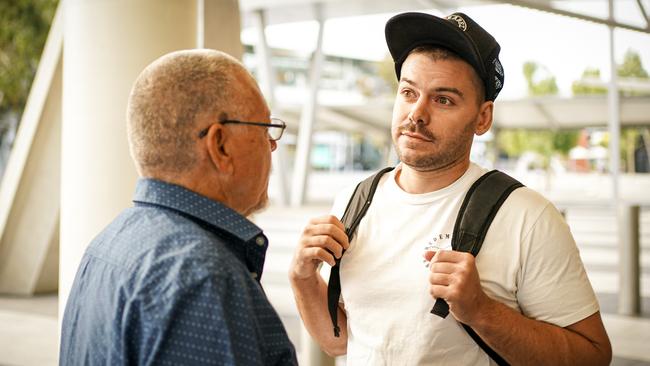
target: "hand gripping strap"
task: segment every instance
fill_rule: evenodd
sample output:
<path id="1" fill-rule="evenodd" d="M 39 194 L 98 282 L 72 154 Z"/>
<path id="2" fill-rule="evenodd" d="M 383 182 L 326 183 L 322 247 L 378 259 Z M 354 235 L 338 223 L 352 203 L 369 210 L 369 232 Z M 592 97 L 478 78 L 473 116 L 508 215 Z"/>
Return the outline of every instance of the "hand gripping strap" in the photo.
<path id="1" fill-rule="evenodd" d="M 364 180 L 358 184 L 348 203 L 341 221 L 345 226 L 348 239 L 350 243 L 361 220 L 366 213 L 371 203 L 378 184 L 382 176 L 386 173 L 394 169 L 394 167 L 389 167 L 383 169 L 374 175 Z M 340 257 L 331 269 L 328 284 L 328 309 L 333 326 L 335 338 L 340 336 L 340 329 L 337 322 L 338 306 L 341 291 L 340 278 Z"/>
<path id="2" fill-rule="evenodd" d="M 457 251 L 468 252 L 476 256 L 480 250 L 489 227 L 500 207 L 513 190 L 524 185 L 506 174 L 496 170 L 492 170 L 481 177 L 470 187 L 461 206 L 456 220 L 452 237 L 452 249 Z M 449 312 L 448 304 L 442 299 L 437 299 L 431 313 L 445 318 Z"/>

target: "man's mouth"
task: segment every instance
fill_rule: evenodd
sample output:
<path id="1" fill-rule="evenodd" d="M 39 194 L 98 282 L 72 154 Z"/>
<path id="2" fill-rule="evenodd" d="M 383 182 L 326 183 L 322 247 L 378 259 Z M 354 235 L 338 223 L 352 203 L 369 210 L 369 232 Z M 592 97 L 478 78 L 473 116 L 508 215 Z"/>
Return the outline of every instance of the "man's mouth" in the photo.
<path id="1" fill-rule="evenodd" d="M 434 140 L 432 136 L 428 136 L 424 134 L 407 130 L 405 129 L 400 132 L 402 136 L 403 135 L 412 138 L 418 139 L 429 142 L 433 142 L 433 140 Z"/>
<path id="2" fill-rule="evenodd" d="M 401 135 L 420 140 L 428 142 L 434 142 L 435 138 L 433 134 L 429 131 L 424 128 L 421 125 L 411 122 L 404 125 L 400 126 L 399 131 Z"/>

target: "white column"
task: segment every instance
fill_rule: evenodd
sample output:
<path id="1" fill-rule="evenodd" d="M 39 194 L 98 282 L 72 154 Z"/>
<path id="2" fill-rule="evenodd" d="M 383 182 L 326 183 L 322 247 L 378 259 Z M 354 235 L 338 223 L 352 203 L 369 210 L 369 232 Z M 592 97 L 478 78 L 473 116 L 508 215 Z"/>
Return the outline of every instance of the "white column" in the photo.
<path id="1" fill-rule="evenodd" d="M 202 0 L 203 4 L 203 24 L 204 28 L 203 43 L 202 47 L 206 48 L 215 49 L 225 52 L 242 61 L 243 50 L 243 46 L 240 39 L 241 27 L 238 0 Z M 166 0 L 174 4 L 177 0 Z M 188 0 L 183 0 L 182 3 Z"/>
<path id="2" fill-rule="evenodd" d="M 65 7 L 63 85 L 63 109 L 61 167 L 61 227 L 59 311 L 63 312 L 68 294 L 81 257 L 88 243 L 123 209 L 130 206 L 137 173 L 129 156 L 125 119 L 127 99 L 133 82 L 144 67 L 162 55 L 175 50 L 194 48 L 197 43 L 197 0 L 136 0 L 67 0 L 61 4 Z M 218 45 L 220 40 L 231 48 L 239 42 L 239 21 L 237 1 L 205 0 L 205 14 L 210 14 L 209 7 L 217 5 L 230 17 L 236 13 L 236 20 L 220 25 L 231 27 L 212 34 L 206 33 L 204 39 L 206 46 L 213 47 Z"/>
<path id="3" fill-rule="evenodd" d="M 317 39 L 317 45 L 312 57 L 309 82 L 309 88 L 307 98 L 301 114 L 297 141 L 295 162 L 293 171 L 291 203 L 292 206 L 299 206 L 303 204 L 307 188 L 310 165 L 310 155 L 312 144 L 313 123 L 315 122 L 316 110 L 318 103 L 317 99 L 323 60 L 322 45 L 324 26 L 322 15 L 322 5 L 318 3 L 314 5 L 314 9 L 319 25 L 319 29 Z"/>
<path id="4" fill-rule="evenodd" d="M 275 90 L 276 80 L 274 71 L 271 62 L 271 51 L 268 45 L 265 33 L 266 25 L 265 12 L 262 8 L 253 12 L 252 16 L 254 20 L 258 35 L 258 42 L 255 48 L 257 60 L 258 81 L 272 112 L 281 118 L 281 109 L 277 104 L 275 97 Z M 279 201 L 280 205 L 287 205 L 289 194 L 286 166 L 286 148 L 282 140 L 278 141 L 276 152 L 272 153 L 273 163 L 273 171 L 272 178 L 278 187 Z"/>

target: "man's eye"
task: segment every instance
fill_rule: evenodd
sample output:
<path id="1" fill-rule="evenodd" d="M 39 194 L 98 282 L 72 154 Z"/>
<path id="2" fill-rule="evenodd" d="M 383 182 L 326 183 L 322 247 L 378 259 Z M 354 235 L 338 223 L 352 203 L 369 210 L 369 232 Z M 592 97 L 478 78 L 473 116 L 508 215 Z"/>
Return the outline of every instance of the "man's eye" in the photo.
<path id="1" fill-rule="evenodd" d="M 445 97 L 438 97 L 437 100 L 438 103 L 444 105 L 451 105 L 452 103 L 452 102 L 449 98 Z"/>
<path id="2" fill-rule="evenodd" d="M 401 91 L 401 94 L 405 97 L 409 97 L 413 96 L 413 92 L 412 91 L 408 89 L 405 89 Z"/>

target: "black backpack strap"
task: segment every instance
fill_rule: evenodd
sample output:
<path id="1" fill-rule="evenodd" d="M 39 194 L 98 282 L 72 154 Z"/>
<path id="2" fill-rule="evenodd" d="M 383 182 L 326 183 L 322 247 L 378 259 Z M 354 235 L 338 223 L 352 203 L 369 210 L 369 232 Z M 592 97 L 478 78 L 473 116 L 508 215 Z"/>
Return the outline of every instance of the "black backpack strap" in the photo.
<path id="1" fill-rule="evenodd" d="M 394 169 L 394 167 L 389 167 L 383 169 L 374 175 L 367 178 L 358 184 L 347 205 L 341 221 L 344 225 L 349 242 L 351 241 L 361 220 L 366 213 L 371 203 L 378 184 L 382 176 L 386 173 Z M 331 269 L 328 284 L 328 308 L 331 320 L 333 325 L 335 338 L 340 336 L 340 329 L 337 322 L 338 306 L 341 291 L 340 276 L 339 272 L 340 266 L 340 257 Z"/>
<path id="2" fill-rule="evenodd" d="M 463 327 L 470 336 L 486 354 L 500 366 L 507 366 L 510 364 L 498 354 L 482 340 L 478 334 L 470 327 L 465 324 L 461 323 Z"/>
<path id="3" fill-rule="evenodd" d="M 461 206 L 456 220 L 452 237 L 452 249 L 457 251 L 468 252 L 475 256 L 479 253 L 488 230 L 498 210 L 513 190 L 523 186 L 519 181 L 500 171 L 492 170 L 481 177 L 470 187 Z M 507 362 L 503 359 L 482 340 L 469 326 L 462 324 L 469 334 L 484 351 L 499 365 L 507 365 Z M 442 299 L 437 299 L 430 313 L 446 318 L 449 312 L 448 304 Z"/>

